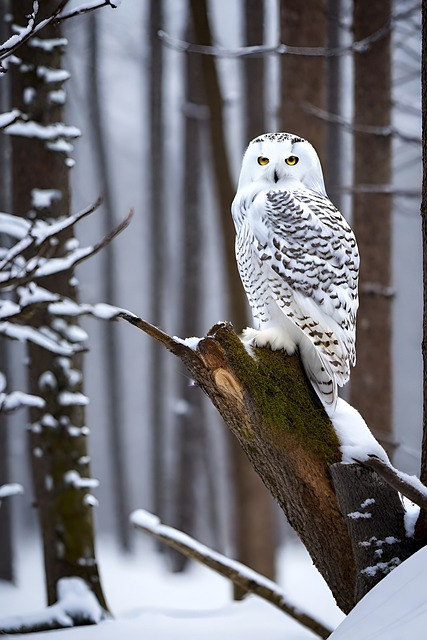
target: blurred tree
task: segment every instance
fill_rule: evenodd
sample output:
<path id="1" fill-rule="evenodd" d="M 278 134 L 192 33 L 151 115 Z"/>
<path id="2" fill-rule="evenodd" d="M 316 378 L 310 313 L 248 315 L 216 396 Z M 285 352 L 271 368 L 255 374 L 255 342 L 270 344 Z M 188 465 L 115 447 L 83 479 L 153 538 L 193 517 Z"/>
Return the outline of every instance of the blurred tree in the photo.
<path id="1" fill-rule="evenodd" d="M 179 335 L 186 336 L 200 335 L 201 327 L 202 293 L 202 240 L 201 227 L 202 155 L 201 150 L 204 107 L 204 96 L 199 55 L 186 54 L 185 63 L 184 150 L 182 204 L 181 218 L 184 237 L 181 256 L 180 327 Z M 173 477 L 173 509 L 172 524 L 190 535 L 195 533 L 197 498 L 203 478 L 200 464 L 205 426 L 203 411 L 202 395 L 199 390 L 189 385 L 190 381 L 184 372 L 180 372 L 175 424 L 173 434 L 177 456 L 177 463 Z M 182 571 L 189 560 L 175 551 L 171 556 L 173 561 L 173 571 Z M 192 30 L 187 28 L 187 39 L 192 39 Z M 209 468 L 204 467 L 204 473 L 208 474 Z"/>
<path id="2" fill-rule="evenodd" d="M 274 576 L 275 531 L 272 522 L 272 507 L 271 498 L 250 466 L 241 449 L 234 439 L 229 439 L 230 446 L 234 496 L 233 510 L 234 520 L 234 542 L 236 558 L 260 572 L 270 577 Z M 223 112 L 223 102 L 215 60 L 210 56 L 201 56 L 201 62 L 207 103 L 210 116 L 210 134 L 214 175 L 224 248 L 225 269 L 229 292 L 229 306 L 231 319 L 238 330 L 246 326 L 248 319 L 247 306 L 236 263 L 234 245 L 235 235 L 230 210 L 235 190 L 233 184 L 229 159 L 226 144 L 226 135 Z M 213 45 L 206 0 L 190 0 L 190 4 L 197 44 Z M 263 15 L 255 33 L 255 21 L 258 17 L 248 14 L 248 21 L 246 37 L 263 39 L 263 31 L 264 19 Z M 258 82 L 255 94 L 260 96 L 259 100 L 251 99 L 256 105 L 252 113 L 258 110 L 263 101 L 262 76 L 258 76 Z M 241 591 L 238 587 L 235 592 L 236 597 L 241 597 Z M 254 128 L 254 123 L 248 119 L 248 127 Z"/>
<path id="3" fill-rule="evenodd" d="M 0 579 L 12 581 L 14 577 L 13 565 L 12 522 L 11 514 L 12 505 L 10 500 L 6 500 L 0 511 Z M 3 135 L 0 139 L 0 165 L 2 169 L 0 177 L 0 211 L 8 211 L 10 202 L 10 173 L 7 169 L 10 165 L 9 158 L 10 146 L 8 137 Z M 8 420 L 6 415 L 0 413 L 0 485 L 9 481 L 9 465 L 8 461 L 9 451 L 9 443 Z M 0 3 L 0 42 L 6 41 L 9 36 L 9 28 L 6 21 L 9 10 L 9 2 L 5 0 Z M 0 113 L 9 110 L 9 84 L 7 75 L 1 79 L 0 106 Z M 6 380 L 9 376 L 10 364 L 7 347 L 3 337 L 0 337 L 0 359 L 2 372 L 6 374 Z M 0 242 L 3 247 L 5 239 L 0 236 Z"/>
<path id="4" fill-rule="evenodd" d="M 423 366 L 423 425 L 422 448 L 420 479 L 427 486 L 427 3 L 422 3 L 422 49 L 421 72 L 422 104 L 422 156 L 423 170 L 421 211 L 422 227 L 423 249 L 423 339 L 422 344 Z M 423 509 L 417 522 L 415 534 L 417 539 L 425 542 L 427 538 L 427 511 Z"/>
<path id="5" fill-rule="evenodd" d="M 124 432 L 122 423 L 123 409 L 122 404 L 121 379 L 119 371 L 119 348 L 117 327 L 108 323 L 103 323 L 101 327 L 103 334 L 103 351 L 106 359 L 105 363 L 108 374 L 106 378 L 106 392 L 105 401 L 107 409 L 107 431 L 109 435 L 112 472 L 114 476 L 113 495 L 116 523 L 120 543 L 124 550 L 130 550 L 130 531 L 128 517 L 130 512 L 124 455 Z M 99 34 L 98 13 L 92 13 L 87 16 L 87 23 L 89 39 L 88 90 L 90 105 L 91 127 L 93 139 L 93 151 L 103 203 L 103 231 L 105 236 L 114 226 L 114 211 L 112 185 L 108 162 L 107 147 L 107 134 L 104 118 L 102 92 L 99 75 Z M 102 299 L 109 304 L 115 304 L 115 278 L 116 270 L 115 253 L 113 247 L 109 245 L 102 254 L 103 264 Z"/>
<path id="6" fill-rule="evenodd" d="M 382 187 L 388 187 L 391 180 L 391 63 L 390 52 L 391 34 L 389 29 L 385 34 L 354 54 L 354 177 L 353 218 L 352 223 L 362 257 L 361 262 L 359 296 L 360 304 L 357 327 L 357 365 L 351 374 L 350 401 L 361 413 L 375 435 L 390 453 L 392 438 L 392 372 L 391 349 L 392 298 L 390 289 L 391 275 L 391 213 L 392 197 L 390 193 L 381 192 Z M 392 9 L 391 0 L 367 3 L 361 0 L 353 0 L 353 29 L 355 41 L 359 41 L 377 31 L 389 21 Z M 361 190 L 367 185 L 368 192 Z"/>
<path id="7" fill-rule="evenodd" d="M 152 321 L 158 326 L 164 326 L 163 307 L 162 303 L 166 282 L 165 266 L 167 262 L 164 252 L 164 243 L 166 224 L 164 207 L 163 180 L 164 153 L 163 144 L 162 92 L 164 63 L 163 58 L 163 46 L 157 32 L 164 26 L 164 14 L 163 0 L 151 0 L 149 6 L 148 33 L 149 45 L 149 86 L 148 90 L 150 126 L 145 130 L 148 140 L 147 146 L 149 173 L 149 216 L 151 263 L 151 286 L 150 305 Z M 151 388 L 150 393 L 151 405 L 152 461 L 153 500 L 155 512 L 162 517 L 166 517 L 165 492 L 166 479 L 164 457 L 166 445 L 164 399 L 160 391 L 164 372 L 164 353 L 157 343 L 153 342 L 150 347 L 151 351 Z"/>
<path id="8" fill-rule="evenodd" d="M 326 132 L 325 175 L 327 179 L 326 186 L 328 194 L 337 208 L 342 211 L 342 201 L 341 192 L 343 173 L 342 167 L 344 160 L 342 150 L 342 125 L 332 119 L 327 122 Z M 328 57 L 326 61 L 326 76 L 327 80 L 326 93 L 326 109 L 329 115 L 341 116 L 342 70 L 342 57 L 337 55 Z M 328 0 L 327 7 L 327 44 L 330 49 L 335 49 L 341 45 L 341 0 Z"/>
<path id="9" fill-rule="evenodd" d="M 310 111 L 310 106 L 326 110 L 327 85 L 326 78 L 327 67 L 325 57 L 319 56 L 284 55 L 281 60 L 281 97 L 280 120 L 281 130 L 297 134 L 306 139 L 315 147 L 324 168 L 326 167 L 326 122 L 320 119 Z M 326 1 L 312 0 L 280 0 L 280 19 L 281 41 L 291 46 L 302 47 L 327 47 L 327 20 Z"/>
<path id="10" fill-rule="evenodd" d="M 88 494 L 93 483 L 90 478 L 84 409 L 87 399 L 82 393 L 81 356 L 56 356 L 33 344 L 28 351 L 29 391 L 44 398 L 46 405 L 44 410 L 33 408 L 30 413 L 29 445 L 35 493 L 42 534 L 48 603 L 54 603 L 57 597 L 56 585 L 60 578 L 75 576 L 83 578 L 96 595 L 101 605 L 106 608 L 95 556 L 91 498 Z M 10 73 L 12 105 L 25 114 L 27 120 L 7 129 L 12 136 L 12 195 L 14 212 L 21 216 L 49 220 L 68 215 L 70 202 L 69 175 L 70 161 L 67 156 L 71 139 L 79 134 L 76 130 L 63 124 L 64 83 L 69 73 L 61 68 L 61 55 L 66 42 L 57 26 L 49 25 L 34 39 L 19 47 L 19 56 L 12 59 Z M 74 320 L 53 319 L 43 308 L 34 314 L 34 324 L 53 336 L 65 335 L 78 346 L 84 336 Z M 72 298 L 77 295 L 75 281 L 67 276 L 55 275 L 46 280 L 46 285 L 59 293 Z M 27 25 L 27 16 L 34 10 L 31 0 L 12 0 L 13 25 Z M 46 0 L 40 10 L 39 19 L 54 12 L 58 7 L 57 1 Z M 61 237 L 64 244 L 76 242 L 68 232 Z"/>

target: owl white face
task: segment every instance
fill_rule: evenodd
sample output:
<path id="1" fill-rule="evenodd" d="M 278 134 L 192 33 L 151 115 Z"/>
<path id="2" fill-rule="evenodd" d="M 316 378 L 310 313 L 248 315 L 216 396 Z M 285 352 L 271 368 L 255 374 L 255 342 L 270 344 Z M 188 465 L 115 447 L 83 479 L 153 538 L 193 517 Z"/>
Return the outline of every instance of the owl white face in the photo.
<path id="1" fill-rule="evenodd" d="M 286 133 L 271 133 L 259 136 L 250 143 L 243 159 L 239 182 L 238 190 L 256 183 L 259 188 L 268 190 L 277 189 L 294 189 L 302 186 L 322 195 L 326 195 L 322 171 L 319 159 L 315 150 L 309 142 L 295 135 Z"/>

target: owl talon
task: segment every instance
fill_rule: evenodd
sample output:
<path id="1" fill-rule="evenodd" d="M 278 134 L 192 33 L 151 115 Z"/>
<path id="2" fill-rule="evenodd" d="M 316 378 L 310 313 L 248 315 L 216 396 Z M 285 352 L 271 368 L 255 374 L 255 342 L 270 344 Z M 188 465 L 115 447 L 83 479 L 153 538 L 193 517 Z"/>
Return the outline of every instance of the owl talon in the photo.
<path id="1" fill-rule="evenodd" d="M 241 339 L 244 344 L 249 346 L 262 347 L 270 346 L 272 351 L 283 350 L 288 355 L 293 355 L 296 350 L 296 343 L 285 333 L 272 328 L 260 330 L 256 330 L 252 328 L 245 328 L 242 333 Z"/>

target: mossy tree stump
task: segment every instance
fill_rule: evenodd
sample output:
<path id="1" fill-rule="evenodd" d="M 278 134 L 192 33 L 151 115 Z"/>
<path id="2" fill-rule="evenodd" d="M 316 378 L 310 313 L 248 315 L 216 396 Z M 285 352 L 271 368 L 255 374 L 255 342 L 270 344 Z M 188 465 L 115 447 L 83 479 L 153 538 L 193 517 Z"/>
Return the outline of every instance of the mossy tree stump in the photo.
<path id="1" fill-rule="evenodd" d="M 193 342 L 172 338 L 155 327 L 131 314 L 121 313 L 122 317 L 158 340 L 182 361 L 198 384 L 209 397 L 244 450 L 254 468 L 278 503 L 309 552 L 314 563 L 328 584 L 340 608 L 348 613 L 360 598 L 397 564 L 407 558 L 415 549 L 413 541 L 406 538 L 403 521 L 404 511 L 397 492 L 382 481 L 375 472 L 357 465 L 341 465 L 340 444 L 328 416 L 304 373 L 298 356 L 288 356 L 268 348 L 247 349 L 228 323 L 216 324 L 203 339 Z"/>

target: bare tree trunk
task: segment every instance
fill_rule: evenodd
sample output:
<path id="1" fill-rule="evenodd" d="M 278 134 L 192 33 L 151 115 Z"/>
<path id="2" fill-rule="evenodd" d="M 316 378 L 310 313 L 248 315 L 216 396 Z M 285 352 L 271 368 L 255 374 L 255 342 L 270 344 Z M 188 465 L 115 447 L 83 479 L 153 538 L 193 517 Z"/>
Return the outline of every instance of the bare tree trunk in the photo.
<path id="1" fill-rule="evenodd" d="M 4 500 L 1 505 L 0 512 L 0 580 L 13 582 L 14 578 L 13 559 L 12 528 L 12 505 L 10 500 Z M 11 481 L 10 475 L 9 454 L 9 442 L 8 423 L 6 414 L 0 412 L 0 486 Z M 3 338 L 0 342 L 0 361 L 2 364 L 2 373 L 8 373 L 10 363 L 7 357 L 7 346 Z"/>
<path id="2" fill-rule="evenodd" d="M 271 500 L 234 439 L 230 439 L 231 464 L 234 483 L 234 532 L 235 556 L 241 561 L 267 576 L 274 577 L 274 553 L 276 544 L 273 524 Z M 224 243 L 226 272 L 229 294 L 229 307 L 232 320 L 239 329 L 247 325 L 247 306 L 236 263 L 234 244 L 235 235 L 230 210 L 234 192 L 226 146 L 223 113 L 223 103 L 215 61 L 211 56 L 202 56 L 201 59 L 207 102 L 210 114 L 210 132 L 217 197 Z M 190 0 L 190 4 L 196 37 L 198 44 L 212 45 L 212 39 L 207 8 L 206 0 Z M 263 37 L 259 30 L 253 35 L 253 21 L 251 16 L 251 37 Z M 261 105 L 260 101 L 255 101 L 254 111 Z M 238 588 L 235 592 L 235 597 L 241 597 L 241 592 Z M 259 85 L 255 95 L 262 95 Z M 254 129 L 254 123 L 250 122 L 250 127 Z"/>
<path id="3" fill-rule="evenodd" d="M 362 258 L 361 262 L 359 295 L 360 305 L 357 327 L 357 367 L 352 371 L 350 393 L 351 403 L 360 411 L 372 431 L 389 452 L 392 439 L 392 378 L 391 343 L 392 299 L 390 292 L 391 270 L 391 195 L 383 193 L 356 193 L 353 199 L 353 226 Z M 390 33 L 363 51 L 357 51 L 354 55 L 354 97 L 355 103 L 354 124 L 388 128 L 390 124 L 391 106 Z M 354 131 L 354 184 L 356 188 L 360 185 L 389 185 L 391 177 L 391 137 L 386 134 L 375 135 Z M 391 1 L 365 3 L 360 0 L 355 0 L 353 7 L 353 22 L 354 38 L 358 41 L 374 32 L 386 23 L 392 11 Z"/>
<path id="4" fill-rule="evenodd" d="M 126 469 L 124 457 L 122 418 L 123 414 L 120 371 L 119 366 L 119 347 L 117 329 L 105 322 L 102 327 L 104 352 L 106 357 L 106 368 L 108 372 L 106 379 L 107 430 L 110 441 L 110 452 L 114 477 L 113 492 L 116 523 L 120 544 L 127 552 L 130 548 L 130 532 L 128 517 L 130 511 L 126 478 Z M 87 15 L 89 38 L 89 95 L 94 146 L 95 163 L 98 168 L 104 214 L 104 236 L 114 227 L 114 219 L 112 195 L 112 182 L 108 166 L 106 131 L 103 115 L 99 75 L 99 33 L 97 13 Z M 103 300 L 112 305 L 115 301 L 115 280 L 116 266 L 113 246 L 107 246 L 103 253 Z"/>
<path id="5" fill-rule="evenodd" d="M 307 139 L 315 148 L 325 169 L 326 145 L 326 123 L 320 120 L 309 111 L 309 106 L 314 106 L 322 109 L 326 109 L 326 62 L 323 57 L 287 56 L 282 56 L 281 73 L 281 107 L 280 118 L 282 130 L 299 135 Z M 300 46 L 325 47 L 327 43 L 326 7 L 325 0 L 282 0 L 280 4 L 281 13 L 280 17 L 282 41 L 289 45 Z"/>
<path id="6" fill-rule="evenodd" d="M 151 0 L 149 21 L 150 61 L 149 86 L 149 143 L 148 147 L 150 172 L 150 197 L 148 209 L 150 213 L 151 245 L 151 287 L 150 306 L 153 323 L 163 327 L 162 296 L 165 286 L 165 265 L 167 261 L 164 252 L 164 243 L 166 223 L 163 196 L 163 165 L 164 161 L 163 140 L 162 97 L 163 67 L 163 53 L 162 44 L 157 34 L 163 26 L 163 0 Z M 151 348 L 152 369 L 150 398 L 151 402 L 152 464 L 153 498 L 155 512 L 165 516 L 165 472 L 164 453 L 165 447 L 164 400 L 160 391 L 164 370 L 164 354 L 157 343 L 152 343 Z"/>
<path id="7" fill-rule="evenodd" d="M 182 254 L 182 276 L 180 335 L 190 336 L 200 334 L 201 291 L 201 222 L 200 218 L 201 202 L 201 168 L 202 164 L 201 147 L 201 131 L 200 110 L 204 102 L 203 97 L 200 57 L 186 53 L 185 86 L 184 160 L 182 218 L 182 226 L 185 238 Z M 202 397 L 199 390 L 190 386 L 190 382 L 185 375 L 181 375 L 174 433 L 175 445 L 178 451 L 174 496 L 174 512 L 172 523 L 180 529 L 190 534 L 195 532 L 196 507 L 198 484 L 197 476 L 198 458 L 200 458 L 202 434 L 204 427 L 202 417 Z M 175 551 L 172 555 L 173 571 L 182 571 L 189 560 Z M 187 36 L 191 39 L 192 29 Z"/>
<path id="8" fill-rule="evenodd" d="M 12 506 L 10 500 L 5 500 L 0 510 L 0 579 L 9 581 L 13 581 L 14 576 L 13 565 L 12 521 Z M 7 136 L 2 135 L 0 139 L 0 164 L 2 168 L 0 179 L 0 211 L 10 211 L 10 142 Z M 9 481 L 9 454 L 8 449 L 9 437 L 7 416 L 0 413 L 0 485 Z M 5 42 L 9 36 L 7 24 L 5 20 L 9 10 L 9 2 L 5 0 L 0 5 L 0 42 Z M 0 112 L 5 112 L 10 108 L 9 91 L 9 82 L 7 76 L 1 78 L 2 88 L 0 95 Z M 10 361 L 4 338 L 0 338 L 0 354 L 1 372 L 5 374 L 7 380 L 10 370 Z M 3 247 L 5 238 L 0 237 L 0 241 Z"/>
<path id="9" fill-rule="evenodd" d="M 423 170 L 421 216 L 422 220 L 423 258 L 423 298 L 424 302 L 423 315 L 423 339 L 422 343 L 423 365 L 423 427 L 422 450 L 420 478 L 423 483 L 427 485 L 427 3 L 422 2 L 422 50 L 421 73 L 422 99 L 422 154 Z M 416 526 L 415 532 L 417 539 L 424 541 L 427 539 L 427 512 L 422 510 Z"/>
<path id="10" fill-rule="evenodd" d="M 340 124 L 331 121 L 327 123 L 326 140 L 326 160 L 325 173 L 328 178 L 326 186 L 328 194 L 337 208 L 341 211 L 342 205 L 342 196 L 341 198 L 343 156 L 342 149 L 342 128 Z M 340 115 L 341 109 L 342 77 L 341 68 L 342 62 L 340 56 L 330 56 L 327 60 L 327 74 L 326 107 L 328 114 Z M 341 0 L 328 0 L 327 41 L 329 48 L 336 48 L 341 45 L 340 32 L 340 20 Z"/>
<path id="11" fill-rule="evenodd" d="M 97 597 L 101 605 L 106 608 L 95 556 L 87 442 L 88 429 L 85 425 L 84 405 L 87 401 L 82 393 L 81 356 L 58 357 L 32 344 L 29 348 L 29 391 L 44 398 L 46 405 L 44 410 L 32 409 L 29 442 L 35 494 L 42 531 L 48 604 L 54 603 L 57 598 L 56 585 L 60 578 L 74 576 L 84 579 Z M 15 134 L 12 138 L 12 185 L 14 213 L 23 216 L 55 218 L 69 214 L 70 199 L 67 154 L 63 151 L 65 140 L 46 142 L 42 137 L 27 138 Z M 49 39 L 55 44 L 51 47 L 44 47 L 37 39 L 19 49 L 21 65 L 10 68 L 13 106 L 22 110 L 30 120 L 42 127 L 50 124 L 63 122 L 63 105 L 57 98 L 67 74 L 61 67 L 61 55 L 64 44 L 58 27 L 48 26 L 41 33 L 39 37 Z M 75 322 L 53 319 L 42 309 L 34 316 L 34 323 L 58 334 L 73 335 L 77 341 L 81 339 L 80 331 Z M 60 276 L 51 276 L 47 286 L 65 296 L 75 298 L 76 292 L 73 280 Z M 12 3 L 14 24 L 26 24 L 25 15 L 31 12 L 33 2 L 16 0 Z M 42 14 L 47 14 L 57 7 L 57 2 L 49 0 L 43 3 Z M 71 235 L 64 233 L 63 242 L 71 241 Z M 42 193 L 44 203 L 39 202 Z"/>
<path id="12" fill-rule="evenodd" d="M 226 145 L 226 136 L 223 113 L 224 105 L 219 83 L 219 79 L 214 58 L 210 56 L 202 56 L 201 61 L 205 86 L 206 98 L 210 116 L 210 134 L 216 191 L 224 246 L 225 267 L 228 289 L 231 320 L 239 331 L 247 325 L 247 312 L 246 301 L 238 272 L 235 256 L 235 234 L 230 209 L 235 192 Z M 190 4 L 197 44 L 212 45 L 212 36 L 210 27 L 206 0 L 190 0 Z"/>

